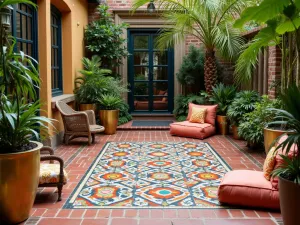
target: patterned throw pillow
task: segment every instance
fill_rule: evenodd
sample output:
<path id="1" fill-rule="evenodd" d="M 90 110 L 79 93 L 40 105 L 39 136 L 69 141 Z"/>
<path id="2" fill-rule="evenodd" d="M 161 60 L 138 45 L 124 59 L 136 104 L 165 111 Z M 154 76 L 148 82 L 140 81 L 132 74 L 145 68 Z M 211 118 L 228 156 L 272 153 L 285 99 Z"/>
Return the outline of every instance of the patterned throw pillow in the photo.
<path id="1" fill-rule="evenodd" d="M 192 109 L 192 113 L 190 118 L 189 121 L 189 122 L 196 123 L 205 123 L 205 118 L 207 109 L 205 108 L 201 108 L 193 107 Z"/>
<path id="2" fill-rule="evenodd" d="M 270 151 L 269 151 L 265 160 L 263 168 L 264 176 L 267 180 L 270 180 L 271 178 L 271 174 L 274 169 L 276 161 L 276 155 L 275 150 L 276 152 L 276 147 L 272 147 Z"/>

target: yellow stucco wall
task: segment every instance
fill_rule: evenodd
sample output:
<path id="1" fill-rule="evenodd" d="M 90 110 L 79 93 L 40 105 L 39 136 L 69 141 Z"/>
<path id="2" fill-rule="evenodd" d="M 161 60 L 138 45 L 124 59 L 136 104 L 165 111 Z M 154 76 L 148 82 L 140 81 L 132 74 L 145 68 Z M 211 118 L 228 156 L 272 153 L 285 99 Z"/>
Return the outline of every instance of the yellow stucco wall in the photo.
<path id="1" fill-rule="evenodd" d="M 72 94 L 74 86 L 74 79 L 77 73 L 82 67 L 81 59 L 84 55 L 84 29 L 88 22 L 88 9 L 87 0 L 37 0 L 38 8 L 38 33 L 39 51 L 40 75 L 42 82 L 40 92 L 40 97 L 43 104 L 43 115 L 60 121 L 55 123 L 55 126 L 58 132 L 63 131 L 63 126 L 59 112 L 51 108 L 52 93 L 51 92 L 51 34 L 50 23 L 51 3 L 62 13 L 62 51 L 63 83 L 63 94 Z M 50 131 L 50 136 L 55 134 L 51 128 Z"/>

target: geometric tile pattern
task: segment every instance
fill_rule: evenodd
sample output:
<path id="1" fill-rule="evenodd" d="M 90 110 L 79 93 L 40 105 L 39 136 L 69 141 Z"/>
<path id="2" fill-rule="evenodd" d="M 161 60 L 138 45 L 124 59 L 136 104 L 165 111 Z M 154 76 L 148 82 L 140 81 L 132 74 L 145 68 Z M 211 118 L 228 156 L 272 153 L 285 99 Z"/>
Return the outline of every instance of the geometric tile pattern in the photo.
<path id="1" fill-rule="evenodd" d="M 223 176 L 231 169 L 217 153 L 212 148 L 208 143 L 178 142 L 109 142 L 105 146 L 74 191 L 63 208 L 80 208 L 84 209 L 95 208 L 222 208 L 219 204 L 217 196 L 217 190 Z"/>

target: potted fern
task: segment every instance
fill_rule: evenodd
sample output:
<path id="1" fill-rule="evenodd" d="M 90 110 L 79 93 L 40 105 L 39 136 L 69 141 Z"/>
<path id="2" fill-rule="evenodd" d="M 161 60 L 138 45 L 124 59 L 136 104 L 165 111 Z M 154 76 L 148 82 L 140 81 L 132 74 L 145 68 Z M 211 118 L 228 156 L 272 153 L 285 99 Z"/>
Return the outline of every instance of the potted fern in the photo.
<path id="1" fill-rule="evenodd" d="M 0 93 L 0 194 L 1 203 L 0 206 L 0 218 L 1 224 L 14 224 L 22 222 L 28 218 L 33 205 L 38 185 L 40 165 L 40 150 L 42 145 L 39 141 L 42 135 L 46 135 L 48 132 L 46 123 L 51 123 L 50 119 L 37 115 L 39 115 L 41 105 L 37 99 L 36 89 L 40 85 L 39 72 L 36 66 L 39 63 L 22 52 L 15 52 L 16 46 L 16 39 L 7 35 L 8 28 L 2 21 L 0 29 Z M 31 1 L 27 0 L 5 0 L 0 2 L 0 12 L 9 12 L 8 4 L 12 3 L 25 3 L 34 5 Z"/>
<path id="2" fill-rule="evenodd" d="M 119 108 L 121 105 L 123 101 L 122 100 L 119 96 L 112 94 L 104 94 L 98 99 L 98 103 L 100 108 L 99 114 L 101 126 L 102 124 L 105 128 L 105 134 L 115 134 L 117 128 L 119 116 Z"/>
<path id="3" fill-rule="evenodd" d="M 273 122 L 268 123 L 271 125 L 281 125 L 289 127 L 294 133 L 287 133 L 287 138 L 276 147 L 278 151 L 280 148 L 280 155 L 282 158 L 284 163 L 273 171 L 273 176 L 279 176 L 279 184 L 280 206 L 283 219 L 285 225 L 295 225 L 299 224 L 300 193 L 300 120 L 300 104 L 299 100 L 300 96 L 300 88 L 295 85 L 291 85 L 281 96 L 282 101 L 284 106 L 284 110 L 272 108 L 271 110 L 277 115 Z"/>
<path id="4" fill-rule="evenodd" d="M 233 138 L 237 139 L 241 139 L 240 138 L 238 134 L 238 127 L 240 122 L 242 121 L 245 114 L 251 112 L 255 109 L 255 103 L 259 102 L 260 101 L 260 97 L 257 91 L 242 91 L 238 93 L 237 94 L 235 98 L 229 107 L 227 112 L 227 116 L 231 122 L 232 130 L 233 134 Z"/>
<path id="5" fill-rule="evenodd" d="M 227 111 L 229 106 L 232 102 L 235 97 L 236 93 L 236 88 L 233 86 L 226 86 L 222 83 L 219 83 L 212 88 L 212 93 L 210 99 L 210 101 L 216 103 L 214 104 L 218 104 L 217 118 L 217 122 L 218 132 L 223 135 L 224 135 L 228 134 L 229 128 L 228 119 L 226 115 L 227 115 Z"/>
<path id="6" fill-rule="evenodd" d="M 108 69 L 101 69 L 101 58 L 95 55 L 90 59 L 83 57 L 82 62 L 85 69 L 78 71 L 82 74 L 75 79 L 75 89 L 74 91 L 77 104 L 79 104 L 79 108 L 81 111 L 90 110 L 94 110 L 95 112 L 97 99 L 103 92 L 107 91 L 107 87 L 108 87 L 110 83 L 110 79 L 104 75 L 108 75 L 112 73 L 112 71 Z"/>

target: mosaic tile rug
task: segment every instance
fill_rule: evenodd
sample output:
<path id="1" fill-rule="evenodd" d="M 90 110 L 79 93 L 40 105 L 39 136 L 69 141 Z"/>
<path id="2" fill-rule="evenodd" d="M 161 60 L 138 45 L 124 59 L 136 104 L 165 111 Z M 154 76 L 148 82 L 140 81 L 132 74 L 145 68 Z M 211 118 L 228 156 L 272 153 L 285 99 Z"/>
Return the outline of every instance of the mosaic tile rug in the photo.
<path id="1" fill-rule="evenodd" d="M 109 142 L 104 147 L 74 191 L 63 208 L 81 208 L 85 209 L 92 208 L 220 208 L 217 196 L 217 189 L 224 174 L 231 169 L 217 153 L 213 149 L 208 143 L 178 142 Z"/>

